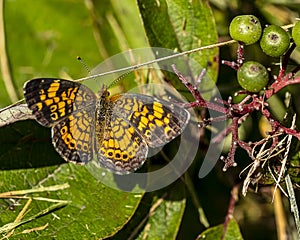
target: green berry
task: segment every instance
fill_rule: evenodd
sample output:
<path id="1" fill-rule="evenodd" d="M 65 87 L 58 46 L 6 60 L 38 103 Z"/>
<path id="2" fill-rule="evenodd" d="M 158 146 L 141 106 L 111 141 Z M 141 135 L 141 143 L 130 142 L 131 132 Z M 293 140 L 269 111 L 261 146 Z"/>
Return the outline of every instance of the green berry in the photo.
<path id="1" fill-rule="evenodd" d="M 292 30 L 292 36 L 296 45 L 299 46 L 300 46 L 300 21 L 297 21 L 295 24 L 295 25 Z"/>
<path id="2" fill-rule="evenodd" d="M 237 72 L 237 75 L 238 81 L 241 87 L 246 90 L 250 92 L 258 92 L 262 89 L 267 85 L 269 79 L 267 70 L 266 69 L 263 65 L 257 62 L 252 61 L 248 61 L 243 64 Z"/>
<path id="3" fill-rule="evenodd" d="M 247 45 L 252 44 L 258 41 L 261 35 L 262 30 L 260 22 L 258 18 L 252 15 L 242 15 L 235 17 L 231 22 L 229 28 L 229 32 L 232 39 L 245 43 Z"/>
<path id="4" fill-rule="evenodd" d="M 270 25 L 264 29 L 260 42 L 260 45 L 263 51 L 266 54 L 273 57 L 278 57 L 284 54 L 288 48 L 290 44 L 290 38 L 287 32 L 279 26 L 274 25 Z"/>

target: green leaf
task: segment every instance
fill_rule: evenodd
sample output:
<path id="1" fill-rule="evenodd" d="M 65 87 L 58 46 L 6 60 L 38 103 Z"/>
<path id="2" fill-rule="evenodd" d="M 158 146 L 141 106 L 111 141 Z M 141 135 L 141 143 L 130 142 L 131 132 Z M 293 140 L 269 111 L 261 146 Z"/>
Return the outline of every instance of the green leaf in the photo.
<path id="1" fill-rule="evenodd" d="M 193 49 L 202 46 L 206 46 L 217 42 L 217 34 L 212 14 L 209 6 L 206 1 L 182 1 L 178 0 L 164 1 L 155 1 L 137 0 L 149 42 L 152 47 L 160 47 L 170 49 L 175 52 L 181 52 Z M 184 74 L 193 73 L 189 76 L 196 80 L 202 69 L 206 68 L 207 72 L 200 85 L 200 90 L 207 90 L 213 88 L 217 78 L 218 64 L 217 58 L 219 49 L 215 48 L 190 54 L 188 64 L 186 58 L 172 59 L 166 62 L 162 62 L 161 66 L 171 65 L 172 64 L 181 65 L 179 70 Z M 168 73 L 167 77 L 172 83 L 178 91 L 185 92 L 184 88 L 176 76 L 171 77 Z"/>
<path id="2" fill-rule="evenodd" d="M 60 184 L 68 183 L 71 187 L 60 191 L 52 192 L 46 191 L 42 193 L 35 193 L 33 197 L 41 197 L 55 199 L 66 200 L 72 202 L 65 207 L 52 213 L 31 221 L 23 225 L 15 230 L 15 234 L 19 233 L 24 230 L 44 225 L 48 223 L 49 225 L 46 230 L 22 235 L 22 239 L 32 239 L 58 236 L 63 239 L 68 239 L 71 235 L 73 239 L 89 239 L 93 237 L 102 238 L 113 234 L 119 230 L 132 216 L 141 199 L 142 195 L 132 194 L 111 189 L 103 185 L 99 182 L 82 166 L 78 166 L 71 164 L 64 164 L 58 166 L 48 167 L 41 169 L 13 170 L 0 172 L 0 181 L 1 191 L 21 190 L 20 187 L 23 189 L 30 189 L 42 186 L 50 186 Z M 0 199 L 1 226 L 13 221 L 24 206 L 25 200 L 16 200 L 12 212 L 8 206 L 13 205 L 12 201 Z M 45 201 L 41 201 L 33 199 L 30 212 L 26 214 L 25 218 L 36 214 L 43 209 L 49 208 L 53 203 Z"/>
<path id="3" fill-rule="evenodd" d="M 177 183 L 167 190 L 163 192 L 166 192 L 161 197 L 157 197 L 153 198 L 153 203 L 148 215 L 149 217 L 145 223 L 143 230 L 139 235 L 137 239 L 164 239 L 169 240 L 173 239 L 175 240 L 181 223 L 186 204 L 185 194 L 184 187 L 183 183 Z"/>
<path id="4" fill-rule="evenodd" d="M 211 240 L 220 239 L 222 238 L 223 230 L 224 232 L 223 224 L 220 224 L 220 225 L 213 227 L 210 228 L 206 230 L 199 235 L 197 239 L 202 239 Z M 238 240 L 242 240 L 243 238 L 240 232 L 239 227 L 237 223 L 234 219 L 231 219 L 228 224 L 224 239 L 225 240 L 229 240 L 233 239 Z"/>
<path id="5" fill-rule="evenodd" d="M 212 227 L 206 230 L 199 235 L 197 239 L 203 239 L 210 240 L 221 239 L 224 229 L 224 225 L 222 224 L 219 225 L 214 227 Z M 237 223 L 234 219 L 231 219 L 228 224 L 225 235 L 224 240 L 228 240 L 233 239 L 238 240 L 242 240 L 243 238 L 240 231 L 239 227 Z"/>

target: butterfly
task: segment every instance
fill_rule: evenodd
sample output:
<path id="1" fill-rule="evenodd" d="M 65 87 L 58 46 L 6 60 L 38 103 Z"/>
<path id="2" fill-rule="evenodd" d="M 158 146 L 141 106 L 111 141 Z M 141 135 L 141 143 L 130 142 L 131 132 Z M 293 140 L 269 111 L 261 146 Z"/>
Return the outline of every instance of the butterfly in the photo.
<path id="1" fill-rule="evenodd" d="M 147 158 L 149 148 L 161 147 L 182 133 L 189 121 L 190 113 L 180 105 L 146 95 L 130 93 L 111 95 L 104 85 L 97 95 L 88 87 L 80 83 L 70 80 L 50 78 L 40 78 L 27 81 L 24 85 L 24 94 L 25 100 L 35 117 L 37 122 L 46 127 L 51 127 L 51 134 L 53 146 L 64 160 L 80 164 L 85 164 L 96 158 L 100 165 L 114 173 L 123 175 L 133 172 L 142 166 Z"/>

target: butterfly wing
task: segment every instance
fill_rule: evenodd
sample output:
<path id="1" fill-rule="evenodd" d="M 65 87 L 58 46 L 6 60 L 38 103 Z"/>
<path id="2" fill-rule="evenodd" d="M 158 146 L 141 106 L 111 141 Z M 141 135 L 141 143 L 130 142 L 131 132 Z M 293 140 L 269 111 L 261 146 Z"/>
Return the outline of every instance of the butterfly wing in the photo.
<path id="1" fill-rule="evenodd" d="M 113 96 L 110 98 L 114 103 L 113 113 L 114 113 L 130 122 L 131 126 L 142 136 L 143 136 L 147 143 L 151 147 L 158 147 L 164 145 L 182 133 L 188 122 L 190 117 L 189 112 L 180 105 L 166 101 L 151 96 L 127 93 Z"/>
<path id="2" fill-rule="evenodd" d="M 24 84 L 24 95 L 26 102 L 28 106 L 32 111 L 35 116 L 37 121 L 42 125 L 48 127 L 53 126 L 57 122 L 58 122 L 72 113 L 84 109 L 89 106 L 95 106 L 96 102 L 96 97 L 94 93 L 87 87 L 79 83 L 73 81 L 60 79 L 44 78 L 36 79 L 28 81 Z"/>
<path id="3" fill-rule="evenodd" d="M 95 125 L 94 121 L 95 117 L 95 109 L 87 108 L 79 112 L 76 112 L 70 115 L 59 122 L 52 127 L 52 142 L 57 152 L 62 156 L 64 160 L 75 163 L 80 164 L 85 164 L 93 159 L 93 149 L 95 136 Z"/>
<path id="4" fill-rule="evenodd" d="M 189 119 L 189 112 L 181 107 L 166 101 L 149 96 L 143 95 L 126 93 L 109 97 L 104 101 L 109 104 L 102 106 L 105 110 L 102 115 L 96 118 L 96 132 L 97 136 L 96 141 L 97 145 L 99 164 L 115 173 L 122 174 L 127 174 L 134 171 L 142 166 L 147 157 L 148 151 L 148 146 L 153 147 L 158 147 L 163 145 L 170 141 L 181 133 L 185 127 Z"/>
<path id="5" fill-rule="evenodd" d="M 42 125 L 48 127 L 52 127 L 52 142 L 57 152 L 67 161 L 79 163 L 85 163 L 89 161 L 93 158 L 94 135 L 95 108 L 96 110 L 96 95 L 87 87 L 79 83 L 72 81 L 60 79 L 44 78 L 39 79 L 34 79 L 29 81 L 24 84 L 24 96 L 28 106 L 32 111 L 35 116 L 37 121 Z"/>
<path id="6" fill-rule="evenodd" d="M 120 174 L 127 174 L 134 171 L 139 168 L 143 164 L 146 159 L 148 151 L 148 147 L 145 141 L 141 135 L 133 128 L 129 122 L 119 117 L 114 114 L 107 114 L 104 121 L 96 121 L 96 142 L 98 153 L 97 152 L 99 163 L 101 166 L 115 173 Z"/>

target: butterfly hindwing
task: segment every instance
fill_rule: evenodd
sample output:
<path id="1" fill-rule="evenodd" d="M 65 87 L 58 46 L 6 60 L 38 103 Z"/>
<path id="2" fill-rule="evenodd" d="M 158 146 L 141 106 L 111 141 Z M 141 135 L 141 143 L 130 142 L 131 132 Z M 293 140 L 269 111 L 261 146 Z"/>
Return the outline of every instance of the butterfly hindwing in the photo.
<path id="1" fill-rule="evenodd" d="M 95 138 L 95 130 L 94 113 L 93 109 L 86 108 L 82 111 L 73 113 L 52 127 L 52 142 L 57 152 L 67 161 L 74 162 L 80 164 L 90 162 L 93 158 L 93 150 Z"/>
<path id="2" fill-rule="evenodd" d="M 96 142 L 98 154 L 98 159 L 101 166 L 106 168 L 115 173 L 122 174 L 126 174 L 134 171 L 140 167 L 144 162 L 146 160 L 148 151 L 148 147 L 146 142 L 140 134 L 133 128 L 129 122 L 117 116 L 113 113 L 106 115 L 106 120 L 101 122 L 97 121 L 96 124 L 96 135 L 97 137 Z"/>

